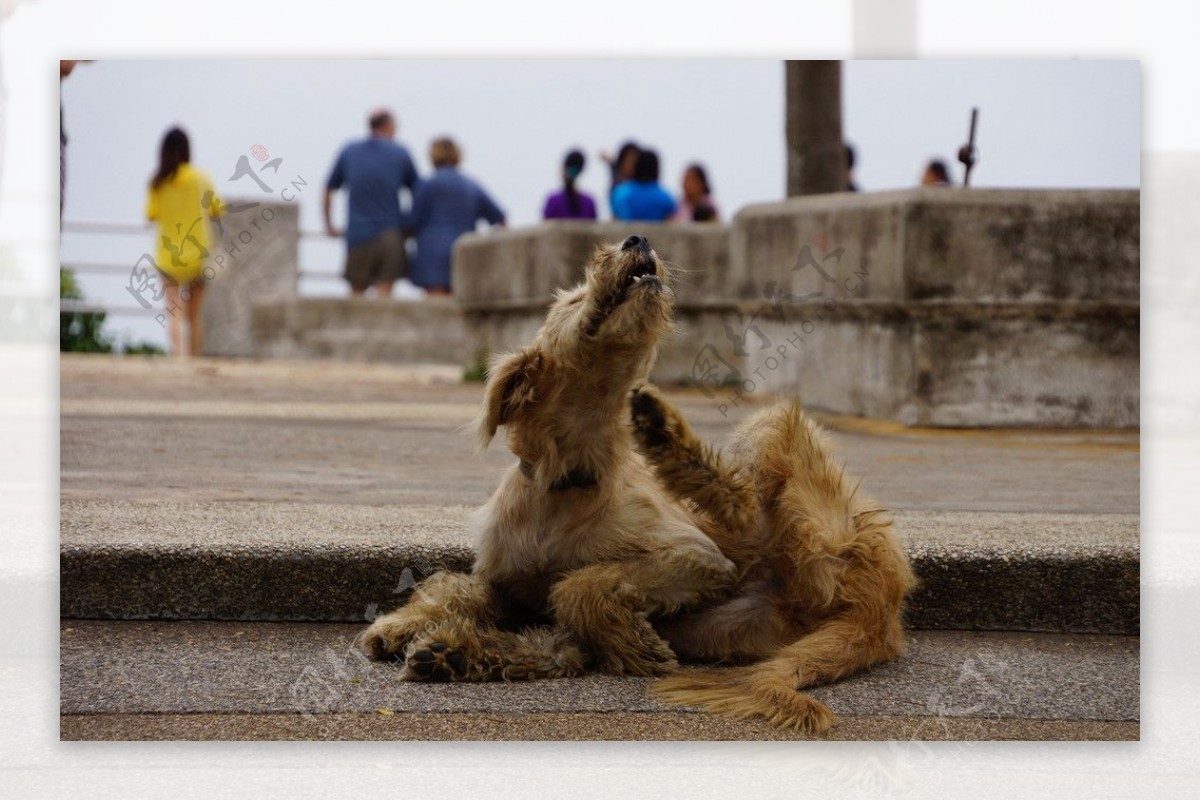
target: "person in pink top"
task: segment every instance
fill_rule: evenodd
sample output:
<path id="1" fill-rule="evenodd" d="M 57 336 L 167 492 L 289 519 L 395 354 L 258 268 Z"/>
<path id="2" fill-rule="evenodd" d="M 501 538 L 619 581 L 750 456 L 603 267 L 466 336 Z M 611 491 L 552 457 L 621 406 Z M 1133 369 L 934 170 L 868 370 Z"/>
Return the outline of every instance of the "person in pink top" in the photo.
<path id="1" fill-rule="evenodd" d="M 700 163 L 693 163 L 686 168 L 682 180 L 682 195 L 676 212 L 672 217 L 672 221 L 695 222 L 714 222 L 719 220 L 719 213 L 716 205 L 711 196 L 712 192 L 706 171 Z"/>

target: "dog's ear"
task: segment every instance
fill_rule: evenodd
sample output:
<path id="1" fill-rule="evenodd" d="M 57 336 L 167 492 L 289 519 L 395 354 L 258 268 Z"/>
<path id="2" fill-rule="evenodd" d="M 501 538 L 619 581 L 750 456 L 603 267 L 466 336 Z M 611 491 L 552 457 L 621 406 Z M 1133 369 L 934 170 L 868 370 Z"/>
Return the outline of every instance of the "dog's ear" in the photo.
<path id="1" fill-rule="evenodd" d="M 523 408 L 536 401 L 541 378 L 546 368 L 545 359 L 541 352 L 531 348 L 514 353 L 502 355 L 494 359 L 489 367 L 485 394 L 484 407 L 477 421 L 477 437 L 481 448 L 486 448 L 494 436 L 498 427 L 506 424 Z"/>

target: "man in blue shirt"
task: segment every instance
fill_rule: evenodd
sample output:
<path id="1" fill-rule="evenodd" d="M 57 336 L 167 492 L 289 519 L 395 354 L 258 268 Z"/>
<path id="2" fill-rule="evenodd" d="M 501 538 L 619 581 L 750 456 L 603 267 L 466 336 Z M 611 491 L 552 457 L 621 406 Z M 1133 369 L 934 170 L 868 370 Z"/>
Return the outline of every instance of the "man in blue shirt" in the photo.
<path id="1" fill-rule="evenodd" d="M 326 229 L 330 237 L 340 238 L 344 234 L 333 226 L 331 211 L 333 193 L 344 186 L 349 190 L 349 219 L 344 235 L 348 246 L 344 276 L 351 286 L 351 296 L 361 297 L 372 284 L 381 297 L 391 296 L 393 283 L 408 272 L 403 232 L 408 220 L 401 210 L 399 192 L 403 187 L 412 193 L 419 179 L 412 159 L 406 148 L 394 140 L 397 128 L 393 115 L 386 110 L 376 110 L 369 117 L 370 137 L 350 143 L 342 149 L 327 180 L 323 206 Z"/>

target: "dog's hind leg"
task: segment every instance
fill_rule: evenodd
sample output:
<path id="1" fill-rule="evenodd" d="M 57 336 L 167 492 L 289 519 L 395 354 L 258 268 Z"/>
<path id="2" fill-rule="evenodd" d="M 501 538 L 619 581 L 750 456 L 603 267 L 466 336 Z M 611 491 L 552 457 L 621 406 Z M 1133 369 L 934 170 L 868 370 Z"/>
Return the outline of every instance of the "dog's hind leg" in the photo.
<path id="1" fill-rule="evenodd" d="M 653 386 L 645 385 L 633 392 L 631 399 L 633 431 L 638 449 L 654 469 L 656 476 L 676 498 L 694 503 L 715 525 L 702 527 L 726 557 L 736 565 L 741 576 L 762 556 L 758 533 L 758 508 L 753 486 L 746 476 L 727 465 L 713 450 L 696 435 L 677 410 L 669 404 Z"/>
<path id="2" fill-rule="evenodd" d="M 757 661 L 772 654 L 787 642 L 788 624 L 770 597 L 752 594 L 739 596 L 716 606 L 655 621 L 654 627 L 665 639 L 682 662 L 706 662 L 740 664 Z"/>
<path id="3" fill-rule="evenodd" d="M 752 591 L 715 606 L 655 621 L 655 628 L 666 640 L 681 661 L 737 664 L 757 661 L 777 651 L 787 641 L 789 625 L 768 593 Z"/>
<path id="4" fill-rule="evenodd" d="M 494 594 L 487 583 L 473 576 L 442 571 L 432 575 L 417 587 L 406 605 L 376 619 L 360 637 L 360 645 L 369 657 L 382 660 L 402 655 L 411 641 L 450 621 L 464 621 L 471 627 L 490 624 L 496 613 Z"/>
<path id="5" fill-rule="evenodd" d="M 735 582 L 735 566 L 715 552 L 691 547 L 675 547 L 657 551 L 642 558 L 586 566 L 569 573 L 551 588 L 550 605 L 554 621 L 575 635 L 596 670 L 619 675 L 661 675 L 677 667 L 675 655 L 649 622 L 649 615 L 671 614 L 682 608 L 710 600 Z"/>

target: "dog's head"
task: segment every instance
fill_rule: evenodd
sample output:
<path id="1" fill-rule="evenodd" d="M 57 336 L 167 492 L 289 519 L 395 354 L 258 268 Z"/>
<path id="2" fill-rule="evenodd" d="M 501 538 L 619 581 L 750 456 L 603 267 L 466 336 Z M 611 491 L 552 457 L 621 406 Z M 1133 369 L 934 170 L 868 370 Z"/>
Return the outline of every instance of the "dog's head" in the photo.
<path id="1" fill-rule="evenodd" d="M 632 235 L 618 245 L 597 248 L 586 271 L 584 283 L 572 289 L 558 292 L 539 337 L 562 345 L 571 345 L 587 359 L 593 360 L 596 349 L 653 350 L 664 333 L 670 328 L 673 296 L 667 268 L 644 236 Z"/>
<path id="2" fill-rule="evenodd" d="M 605 407 L 605 399 L 623 402 L 631 387 L 645 380 L 654 361 L 658 342 L 672 327 L 673 296 L 668 269 L 644 237 L 634 235 L 617 244 L 597 248 L 586 271 L 584 282 L 569 290 L 559 290 L 532 345 L 518 352 L 500 357 L 489 368 L 484 411 L 477 426 L 481 441 L 486 446 L 500 425 L 510 425 L 539 406 L 545 415 L 573 415 L 587 408 Z"/>

